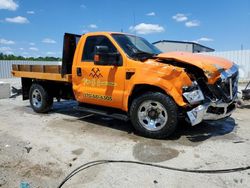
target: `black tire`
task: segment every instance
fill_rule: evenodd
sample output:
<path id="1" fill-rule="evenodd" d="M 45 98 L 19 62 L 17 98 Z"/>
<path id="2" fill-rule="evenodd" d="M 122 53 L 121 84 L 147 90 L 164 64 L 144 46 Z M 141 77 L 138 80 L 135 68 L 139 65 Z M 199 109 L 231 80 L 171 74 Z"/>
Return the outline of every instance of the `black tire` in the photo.
<path id="1" fill-rule="evenodd" d="M 48 90 L 43 86 L 39 84 L 34 84 L 36 83 L 32 84 L 30 88 L 29 95 L 30 104 L 33 110 L 38 113 L 44 113 L 48 112 L 51 108 L 53 104 L 53 97 L 50 96 Z M 37 95 L 37 97 L 34 96 Z M 36 100 L 37 98 L 37 102 Z"/>
<path id="2" fill-rule="evenodd" d="M 169 137 L 176 130 L 178 123 L 178 113 L 177 106 L 173 100 L 168 96 L 164 94 L 159 92 L 153 93 L 154 92 L 150 92 L 144 94 L 133 100 L 130 110 L 130 117 L 133 125 L 136 130 L 140 135 L 151 138 L 156 138 L 160 139 Z M 144 125 L 148 122 L 145 120 L 142 121 L 143 118 L 139 118 L 139 116 L 144 117 L 137 114 L 143 112 L 143 104 L 145 104 L 151 101 L 155 101 L 157 107 L 155 107 L 157 110 L 153 110 L 154 115 L 153 118 L 158 120 L 159 115 L 159 114 L 163 113 L 163 120 L 165 116 L 165 120 L 157 129 L 157 122 L 155 125 L 155 130 L 148 130 Z M 150 109 L 150 112 L 147 111 L 148 117 L 151 111 Z M 165 113 L 165 111 L 167 113 L 167 117 Z M 158 105 L 159 106 L 161 107 L 158 109 Z M 156 111 L 161 111 L 160 113 L 158 112 Z M 155 117 L 155 112 L 158 116 L 156 115 Z M 163 109 L 162 111 L 160 110 L 159 109 Z M 150 119 L 150 121 L 153 120 L 153 119 Z M 145 107 L 145 111 L 147 110 Z M 154 102 L 151 103 L 154 104 Z"/>

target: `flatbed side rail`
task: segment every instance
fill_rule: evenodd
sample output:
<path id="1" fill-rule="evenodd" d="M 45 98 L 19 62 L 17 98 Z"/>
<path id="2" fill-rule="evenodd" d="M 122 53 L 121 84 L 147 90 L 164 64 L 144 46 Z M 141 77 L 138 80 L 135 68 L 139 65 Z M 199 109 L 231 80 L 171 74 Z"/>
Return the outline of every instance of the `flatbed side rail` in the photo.
<path id="1" fill-rule="evenodd" d="M 18 65 L 14 64 L 13 66 L 12 64 L 12 75 L 16 77 L 21 77 L 37 79 L 44 80 L 60 81 L 65 82 L 72 82 L 72 75 L 70 74 L 61 75 L 61 66 L 59 65 Z"/>

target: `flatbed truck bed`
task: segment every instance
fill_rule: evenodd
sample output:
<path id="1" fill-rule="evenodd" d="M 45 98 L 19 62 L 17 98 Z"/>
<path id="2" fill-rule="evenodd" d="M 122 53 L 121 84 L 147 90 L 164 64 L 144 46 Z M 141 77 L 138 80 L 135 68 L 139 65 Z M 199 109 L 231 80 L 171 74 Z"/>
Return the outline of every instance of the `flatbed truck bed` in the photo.
<path id="1" fill-rule="evenodd" d="M 21 77 L 28 78 L 44 80 L 56 81 L 63 82 L 67 82 L 71 83 L 72 81 L 72 74 L 66 74 L 62 75 L 61 72 L 62 66 L 60 65 L 18 65 L 14 64 L 12 67 L 12 72 L 13 76 L 23 78 Z"/>

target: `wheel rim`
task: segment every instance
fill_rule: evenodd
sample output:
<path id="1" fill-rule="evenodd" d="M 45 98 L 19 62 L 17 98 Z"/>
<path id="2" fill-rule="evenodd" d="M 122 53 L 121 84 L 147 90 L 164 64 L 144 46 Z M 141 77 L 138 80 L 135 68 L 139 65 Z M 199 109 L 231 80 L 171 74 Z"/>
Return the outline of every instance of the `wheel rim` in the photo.
<path id="1" fill-rule="evenodd" d="M 150 100 L 146 101 L 145 101 L 139 106 L 138 111 L 138 118 L 141 125 L 146 129 L 150 131 L 157 131 L 163 128 L 167 122 L 168 118 L 167 111 L 165 107 L 160 103 L 156 101 Z"/>
<path id="2" fill-rule="evenodd" d="M 34 107 L 39 108 L 42 106 L 42 101 L 41 92 L 37 89 L 35 89 L 32 93 L 32 103 Z"/>

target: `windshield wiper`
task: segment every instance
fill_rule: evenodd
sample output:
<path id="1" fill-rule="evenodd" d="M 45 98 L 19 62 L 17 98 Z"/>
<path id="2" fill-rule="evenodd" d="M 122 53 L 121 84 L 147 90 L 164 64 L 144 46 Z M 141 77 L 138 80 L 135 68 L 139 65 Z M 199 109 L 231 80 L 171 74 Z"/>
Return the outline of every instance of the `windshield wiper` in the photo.
<path id="1" fill-rule="evenodd" d="M 157 54 L 146 52 L 138 50 L 132 54 L 134 55 L 134 56 L 141 60 L 144 60 L 155 57 Z"/>

